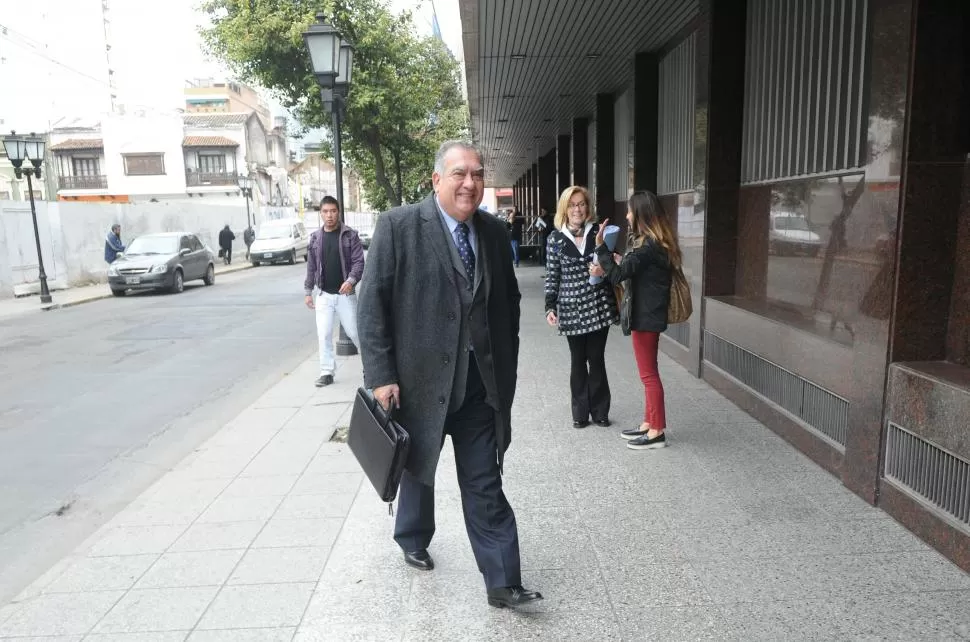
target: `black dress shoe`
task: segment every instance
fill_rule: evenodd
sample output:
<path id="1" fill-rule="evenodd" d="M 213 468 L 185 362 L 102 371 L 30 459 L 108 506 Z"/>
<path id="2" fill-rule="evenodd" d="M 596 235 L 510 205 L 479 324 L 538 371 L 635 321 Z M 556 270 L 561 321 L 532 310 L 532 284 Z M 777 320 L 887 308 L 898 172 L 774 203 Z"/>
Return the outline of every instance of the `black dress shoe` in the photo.
<path id="1" fill-rule="evenodd" d="M 315 382 L 316 387 L 323 387 L 328 386 L 333 384 L 334 380 L 332 375 L 321 375 Z"/>
<path id="2" fill-rule="evenodd" d="M 425 548 L 411 552 L 404 552 L 404 560 L 408 565 L 423 571 L 430 571 L 434 569 L 434 564 L 433 560 Z"/>
<path id="3" fill-rule="evenodd" d="M 607 418 L 601 418 L 603 419 L 594 420 L 596 424 L 602 427 L 607 427 L 611 426 L 611 421 Z"/>
<path id="4" fill-rule="evenodd" d="M 514 608 L 526 605 L 544 598 L 539 592 L 527 590 L 519 585 L 495 589 L 491 589 L 487 591 L 488 605 L 499 608 Z"/>
<path id="5" fill-rule="evenodd" d="M 573 423 L 573 427 L 577 429 L 587 428 L 590 424 L 591 423 L 587 420 L 583 420 L 581 421 L 574 421 Z"/>

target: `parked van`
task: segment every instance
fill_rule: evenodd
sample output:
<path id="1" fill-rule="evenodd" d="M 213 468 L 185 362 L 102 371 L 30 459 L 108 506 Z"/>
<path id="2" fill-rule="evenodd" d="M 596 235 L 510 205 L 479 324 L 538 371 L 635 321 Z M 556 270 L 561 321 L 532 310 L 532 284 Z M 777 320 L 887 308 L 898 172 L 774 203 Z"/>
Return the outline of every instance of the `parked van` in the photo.
<path id="1" fill-rule="evenodd" d="M 293 265 L 299 256 L 307 260 L 309 236 L 302 220 L 296 219 L 279 219 L 266 221 L 260 225 L 253 243 L 250 249 L 250 260 L 254 266 L 258 266 L 262 263 L 273 263 L 286 262 Z"/>

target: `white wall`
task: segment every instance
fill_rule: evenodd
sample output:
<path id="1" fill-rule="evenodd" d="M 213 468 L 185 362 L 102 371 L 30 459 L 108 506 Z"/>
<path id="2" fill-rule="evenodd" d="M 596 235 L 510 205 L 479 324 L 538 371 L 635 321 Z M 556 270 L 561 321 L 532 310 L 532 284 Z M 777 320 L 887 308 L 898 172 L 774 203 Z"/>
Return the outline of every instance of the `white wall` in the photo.
<path id="1" fill-rule="evenodd" d="M 237 244 L 242 247 L 242 233 L 246 224 L 245 200 L 239 198 L 237 205 L 217 205 L 206 203 L 171 202 L 128 204 L 73 202 L 37 202 L 37 212 L 45 263 L 49 278 L 55 287 L 75 286 L 104 281 L 107 267 L 103 258 L 105 237 L 112 224 L 119 223 L 122 227 L 122 240 L 126 245 L 140 234 L 183 230 L 195 233 L 215 251 L 218 247 L 217 234 L 227 222 L 237 236 Z M 12 297 L 14 285 L 37 281 L 36 251 L 29 210 L 24 203 L 0 200 L 0 298 Z M 254 208 L 258 223 L 269 214 Z"/>
<path id="2" fill-rule="evenodd" d="M 151 116 L 131 116 L 107 118 L 102 124 L 105 160 L 104 172 L 107 176 L 110 190 L 113 194 L 128 195 L 186 193 L 185 168 L 182 144 L 183 138 L 183 122 L 180 114 Z M 163 153 L 165 174 L 156 176 L 126 176 L 123 154 L 140 154 Z"/>

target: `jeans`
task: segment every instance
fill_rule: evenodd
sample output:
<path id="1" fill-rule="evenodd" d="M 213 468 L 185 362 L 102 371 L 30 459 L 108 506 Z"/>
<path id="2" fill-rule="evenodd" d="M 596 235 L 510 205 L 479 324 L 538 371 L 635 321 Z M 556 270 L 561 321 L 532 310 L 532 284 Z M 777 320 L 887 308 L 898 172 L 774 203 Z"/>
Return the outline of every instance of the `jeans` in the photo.
<path id="1" fill-rule="evenodd" d="M 658 350 L 659 332 L 633 331 L 632 336 L 635 357 L 640 377 L 644 387 L 645 401 L 644 421 L 652 428 L 662 430 L 666 427 L 664 397 L 664 391 L 658 368 Z"/>
<path id="2" fill-rule="evenodd" d="M 520 262 L 519 248 L 520 244 L 519 240 L 512 240 L 511 245 L 514 263 L 517 268 Z"/>
<path id="3" fill-rule="evenodd" d="M 357 326 L 357 299 L 356 294 L 344 295 L 336 295 L 323 292 L 319 292 L 316 297 L 315 306 L 320 358 L 320 375 L 334 375 L 336 367 L 336 362 L 334 354 L 334 323 L 335 317 L 339 317 L 339 322 L 343 327 L 348 337 L 359 350 L 359 342 Z"/>

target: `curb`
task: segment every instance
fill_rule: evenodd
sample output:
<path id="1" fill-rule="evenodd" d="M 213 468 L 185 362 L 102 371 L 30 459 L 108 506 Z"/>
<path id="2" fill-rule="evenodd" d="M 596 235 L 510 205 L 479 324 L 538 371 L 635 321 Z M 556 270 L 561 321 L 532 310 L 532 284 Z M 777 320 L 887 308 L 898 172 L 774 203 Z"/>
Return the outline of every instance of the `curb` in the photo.
<path id="1" fill-rule="evenodd" d="M 63 303 L 54 303 L 40 307 L 44 311 L 48 311 L 73 307 L 79 305 L 96 301 L 115 298 L 111 291 L 76 300 Z M 220 270 L 215 274 L 218 276 L 251 269 L 252 265 L 247 263 L 234 266 L 226 266 L 225 269 Z"/>

